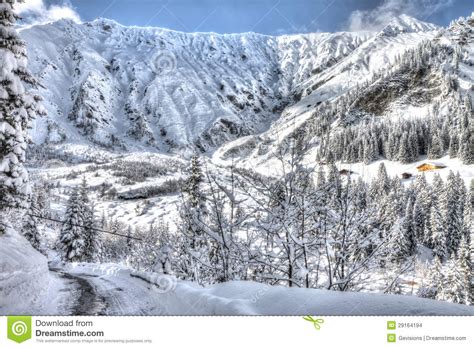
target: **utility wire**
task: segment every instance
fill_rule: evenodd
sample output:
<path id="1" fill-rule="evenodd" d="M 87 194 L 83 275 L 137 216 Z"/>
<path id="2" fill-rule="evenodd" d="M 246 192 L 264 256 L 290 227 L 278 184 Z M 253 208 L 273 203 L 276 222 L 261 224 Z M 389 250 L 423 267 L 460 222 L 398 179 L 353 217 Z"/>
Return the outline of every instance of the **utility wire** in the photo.
<path id="1" fill-rule="evenodd" d="M 57 219 L 47 217 L 34 214 L 27 212 L 26 215 L 43 220 L 46 220 L 56 222 L 65 225 L 83 228 L 87 228 L 98 232 L 112 235 L 125 238 L 137 240 L 142 242 L 146 242 L 142 239 L 131 236 L 125 235 L 104 230 L 92 227 L 85 226 L 83 225 L 75 224 Z M 26 211 L 29 209 L 22 207 L 15 207 L 2 204 L 5 206 L 12 209 L 17 209 Z"/>

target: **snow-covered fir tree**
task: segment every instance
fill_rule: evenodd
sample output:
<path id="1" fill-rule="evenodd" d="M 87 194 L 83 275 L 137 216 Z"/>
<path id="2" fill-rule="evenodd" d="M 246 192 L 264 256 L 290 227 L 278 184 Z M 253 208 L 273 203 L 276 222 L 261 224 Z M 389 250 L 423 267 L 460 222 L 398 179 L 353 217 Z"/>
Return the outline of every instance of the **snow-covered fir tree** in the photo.
<path id="1" fill-rule="evenodd" d="M 391 229 L 388 238 L 390 238 L 390 241 L 388 245 L 389 257 L 389 261 L 396 263 L 401 263 L 406 260 L 410 253 L 410 244 L 407 238 L 407 224 L 405 219 L 397 220 Z"/>
<path id="2" fill-rule="evenodd" d="M 465 280 L 459 259 L 453 255 L 447 262 L 445 269 L 445 276 L 444 281 L 441 286 L 437 294 L 436 299 L 438 300 L 455 303 L 465 303 L 466 299 L 466 292 L 467 292 Z"/>
<path id="3" fill-rule="evenodd" d="M 433 261 L 428 273 L 428 277 L 424 281 L 418 292 L 418 296 L 425 298 L 436 299 L 438 294 L 441 290 L 445 283 L 445 277 L 442 263 L 439 257 L 434 257 Z"/>
<path id="4" fill-rule="evenodd" d="M 79 188 L 74 188 L 71 193 L 67 206 L 63 228 L 62 228 L 59 239 L 59 247 L 62 253 L 62 259 L 67 262 L 79 262 L 83 260 L 86 244 L 84 229 L 85 221 L 84 210 L 84 206 Z"/>
<path id="5" fill-rule="evenodd" d="M 380 163 L 377 173 L 376 180 L 372 182 L 371 191 L 371 196 L 375 198 L 381 198 L 388 194 L 390 190 L 390 181 L 387 173 L 386 168 L 384 163 Z"/>
<path id="6" fill-rule="evenodd" d="M 442 260 L 446 259 L 448 255 L 447 240 L 446 231 L 444 225 L 442 216 L 440 211 L 439 206 L 436 201 L 431 209 L 430 220 L 430 228 L 431 244 L 433 247 L 433 252 L 434 256 L 439 258 Z"/>
<path id="7" fill-rule="evenodd" d="M 420 243 L 424 243 L 425 237 L 424 232 L 425 234 L 425 216 L 422 205 L 420 202 L 420 199 L 416 199 L 416 200 L 413 206 L 413 211 L 412 216 L 413 220 L 413 231 L 417 241 Z"/>
<path id="8" fill-rule="evenodd" d="M 431 159 L 438 159 L 443 156 L 444 151 L 441 136 L 439 133 L 435 133 L 432 137 L 430 146 L 428 152 L 428 158 Z"/>
<path id="9" fill-rule="evenodd" d="M 458 181 L 452 171 L 450 171 L 440 198 L 440 206 L 443 223 L 447 240 L 447 248 L 448 254 L 452 254 L 456 252 L 459 246 L 460 241 L 462 237 L 462 221 L 463 219 L 462 212 L 464 205 L 464 198 L 461 193 Z"/>
<path id="10" fill-rule="evenodd" d="M 199 156 L 196 153 L 191 159 L 187 177 L 182 191 L 182 205 L 180 209 L 180 215 L 181 219 L 179 228 L 182 233 L 182 239 L 186 253 L 180 257 L 184 258 L 178 268 L 179 268 L 185 273 L 187 278 L 201 283 L 204 281 L 202 273 L 202 269 L 209 265 L 209 246 L 204 235 L 203 226 L 202 222 L 207 212 L 205 198 L 202 187 L 204 176 Z"/>
<path id="11" fill-rule="evenodd" d="M 98 261 L 101 254 L 102 245 L 98 229 L 98 224 L 95 217 L 94 208 L 93 204 L 89 198 L 88 191 L 89 189 L 85 178 L 83 178 L 80 188 L 79 194 L 83 209 L 82 212 L 84 226 L 83 228 L 84 254 L 82 260 L 86 262 L 91 262 Z"/>
<path id="12" fill-rule="evenodd" d="M 39 210 L 37 204 L 36 198 L 35 196 L 31 199 L 29 208 L 25 216 L 23 226 L 21 231 L 23 235 L 37 251 L 42 251 L 41 244 L 41 236 L 40 231 L 38 227 L 38 222 Z"/>
<path id="13" fill-rule="evenodd" d="M 461 241 L 457 256 L 457 260 L 456 261 L 460 270 L 461 276 L 460 282 L 462 283 L 463 300 L 461 303 L 468 305 L 472 305 L 474 302 L 474 294 L 472 291 L 472 279 L 474 275 L 472 261 L 471 250 L 466 238 L 464 237 Z"/>
<path id="14" fill-rule="evenodd" d="M 404 233 L 404 237 L 406 245 L 407 256 L 411 256 L 415 254 L 417 246 L 417 241 L 414 228 L 414 219 L 413 212 L 414 210 L 413 205 L 413 201 L 410 197 L 406 205 L 404 217 L 402 225 Z"/>
<path id="15" fill-rule="evenodd" d="M 28 130 L 33 119 L 38 113 L 45 113 L 39 104 L 39 98 L 26 91 L 25 85 L 33 86 L 36 82 L 27 70 L 27 58 L 25 45 L 15 28 L 15 24 L 18 17 L 14 12 L 14 4 L 20 1 L 9 0 L 0 2 L 0 64 L 1 68 L 0 75 L 0 128 L 0 234 L 4 233 L 4 228 L 8 222 L 6 211 L 12 207 L 27 207 L 27 201 L 30 191 L 27 172 L 24 166 L 28 136 Z"/>

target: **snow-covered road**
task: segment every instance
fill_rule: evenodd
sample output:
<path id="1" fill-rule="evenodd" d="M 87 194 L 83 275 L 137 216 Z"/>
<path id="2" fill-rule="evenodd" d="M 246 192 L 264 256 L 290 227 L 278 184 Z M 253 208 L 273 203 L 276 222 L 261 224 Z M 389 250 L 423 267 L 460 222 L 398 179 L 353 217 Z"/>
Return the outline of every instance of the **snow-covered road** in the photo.
<path id="1" fill-rule="evenodd" d="M 63 282 L 64 286 L 60 291 L 67 292 L 69 293 L 69 300 L 62 305 L 64 312 L 73 315 L 106 315 L 105 311 L 108 305 L 107 298 L 98 293 L 90 280 L 91 276 L 86 274 L 80 275 L 74 275 L 58 269 L 49 269 Z"/>
<path id="2" fill-rule="evenodd" d="M 73 280 L 79 288 L 78 292 L 79 296 L 74 300 L 75 304 L 72 308 L 71 314 L 76 315 L 162 315 L 167 314 L 164 308 L 160 305 L 158 288 L 154 285 L 135 277 L 130 277 L 130 270 L 112 265 L 102 265 L 80 264 L 72 267 L 68 267 L 58 272 L 65 278 Z"/>

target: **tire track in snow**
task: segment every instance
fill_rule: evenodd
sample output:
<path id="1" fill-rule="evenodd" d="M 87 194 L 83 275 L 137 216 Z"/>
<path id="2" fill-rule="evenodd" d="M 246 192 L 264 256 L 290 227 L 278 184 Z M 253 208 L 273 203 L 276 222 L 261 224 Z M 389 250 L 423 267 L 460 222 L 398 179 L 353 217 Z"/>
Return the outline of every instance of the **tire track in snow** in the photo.
<path id="1" fill-rule="evenodd" d="M 105 315 L 108 305 L 106 298 L 98 294 L 95 288 L 90 281 L 86 278 L 91 276 L 85 275 L 74 275 L 58 269 L 51 269 L 51 271 L 56 273 L 60 278 L 71 281 L 74 287 L 72 293 L 76 298 L 66 306 L 66 310 L 72 315 L 82 316 L 85 315 L 90 316 Z"/>

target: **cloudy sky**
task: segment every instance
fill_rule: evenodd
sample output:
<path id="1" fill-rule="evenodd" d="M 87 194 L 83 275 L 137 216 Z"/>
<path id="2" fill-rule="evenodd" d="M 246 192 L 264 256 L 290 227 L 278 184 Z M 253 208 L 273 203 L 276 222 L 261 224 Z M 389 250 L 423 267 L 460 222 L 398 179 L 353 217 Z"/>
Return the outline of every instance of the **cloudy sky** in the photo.
<path id="1" fill-rule="evenodd" d="M 393 17 L 404 13 L 425 21 L 445 26 L 452 20 L 462 16 L 467 16 L 474 12 L 474 0 L 468 0 L 26 0 L 26 4 L 20 5 L 19 10 L 26 23 L 44 23 L 63 18 L 67 18 L 77 21 L 89 21 L 99 17 L 109 18 L 125 25 L 154 26 L 189 32 L 199 31 L 225 33 L 232 33 L 252 31 L 271 35 L 304 32 L 351 30 L 376 30 L 381 28 Z"/>

